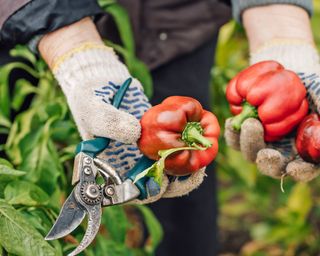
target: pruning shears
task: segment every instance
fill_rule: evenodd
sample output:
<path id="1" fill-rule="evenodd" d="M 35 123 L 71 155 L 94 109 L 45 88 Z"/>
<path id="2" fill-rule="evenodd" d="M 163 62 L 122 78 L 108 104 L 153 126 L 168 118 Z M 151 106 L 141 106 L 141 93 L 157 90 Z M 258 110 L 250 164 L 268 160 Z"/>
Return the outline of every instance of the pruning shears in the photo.
<path id="1" fill-rule="evenodd" d="M 137 175 L 144 170 L 152 165 L 155 162 L 143 156 L 131 170 L 127 173 L 125 178 L 120 177 L 119 173 L 110 165 L 104 160 L 97 156 L 108 147 L 111 139 L 98 137 L 91 140 L 83 141 L 77 146 L 73 172 L 72 185 L 75 186 L 64 204 L 56 221 L 51 229 L 45 239 L 50 240 L 58 239 L 67 235 L 77 228 L 88 214 L 88 220 L 87 229 L 82 240 L 76 249 L 69 254 L 69 256 L 76 255 L 84 250 L 94 239 L 100 227 L 102 211 L 102 207 L 122 204 L 137 198 L 144 199 L 151 195 L 156 195 L 161 190 L 154 182 L 152 186 L 147 186 L 150 178 L 145 177 L 134 182 Z M 132 80 L 130 77 L 120 87 L 113 99 L 113 106 L 119 108 L 122 100 Z M 104 184 L 98 184 L 96 179 L 99 174 L 104 180 Z"/>

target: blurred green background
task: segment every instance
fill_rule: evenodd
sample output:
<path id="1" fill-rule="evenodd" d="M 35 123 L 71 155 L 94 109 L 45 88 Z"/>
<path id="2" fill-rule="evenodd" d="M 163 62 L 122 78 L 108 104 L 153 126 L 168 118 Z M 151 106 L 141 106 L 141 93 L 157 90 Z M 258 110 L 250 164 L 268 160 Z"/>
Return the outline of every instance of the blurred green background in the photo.
<path id="1" fill-rule="evenodd" d="M 0 134 L 8 139 L 0 145 L 0 255 L 64 255 L 75 247 L 84 234 L 85 223 L 71 235 L 63 239 L 49 243 L 43 239 L 52 225 L 66 196 L 71 192 L 71 181 L 74 150 L 80 139 L 61 91 L 43 61 L 38 59 L 23 46 L 18 46 L 10 52 L 18 60 L 0 68 Z M 217 160 L 217 169 L 219 184 L 219 196 L 220 212 L 219 223 L 220 231 L 221 255 L 273 255 L 319 255 L 320 249 L 320 191 L 320 180 L 316 179 L 308 184 L 296 183 L 288 179 L 284 182 L 285 193 L 281 193 L 279 181 L 260 175 L 253 164 L 247 163 L 239 153 L 227 148 L 221 135 L 220 150 Z M 94 244 L 81 255 L 152 255 L 164 235 L 161 226 L 147 206 L 108 207 L 104 211 L 101 230 Z M 229 108 L 224 95 L 226 85 L 231 78 L 248 65 L 248 48 L 243 29 L 233 21 L 223 27 L 220 33 L 215 66 L 212 70 L 212 109 L 217 115 L 221 124 L 230 116 Z M 124 59 L 132 75 L 140 79 L 146 87 L 147 93 L 151 94 L 151 78 L 144 64 L 135 58 L 134 45 L 128 19 L 123 9 L 111 0 L 99 0 L 101 6 L 114 17 L 119 29 L 123 45 L 119 46 L 109 42 Z M 320 47 L 320 1 L 315 2 L 315 13 L 312 21 L 313 29 L 318 47 Z M 12 72 L 21 71 L 31 79 L 19 79 L 11 92 L 8 86 Z M 144 232 L 148 235 L 143 240 Z"/>

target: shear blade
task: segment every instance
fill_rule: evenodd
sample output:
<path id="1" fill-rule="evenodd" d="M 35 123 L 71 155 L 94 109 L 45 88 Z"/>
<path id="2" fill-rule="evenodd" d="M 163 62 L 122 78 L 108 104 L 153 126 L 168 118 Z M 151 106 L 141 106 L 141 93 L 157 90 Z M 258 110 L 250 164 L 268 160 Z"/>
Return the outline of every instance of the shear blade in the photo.
<path id="1" fill-rule="evenodd" d="M 82 240 L 77 248 L 69 254 L 67 255 L 70 256 L 74 256 L 78 254 L 84 250 L 89 246 L 96 236 L 99 230 L 99 229 L 101 222 L 101 218 L 102 212 L 101 205 L 96 205 L 90 207 L 87 212 L 88 216 L 88 224 L 86 232 Z"/>
<path id="2" fill-rule="evenodd" d="M 80 225 L 84 218 L 86 213 L 85 211 L 79 204 L 75 198 L 74 191 L 74 189 L 65 202 L 55 223 L 45 238 L 47 240 L 51 240 L 58 239 L 67 235 L 70 233 Z"/>

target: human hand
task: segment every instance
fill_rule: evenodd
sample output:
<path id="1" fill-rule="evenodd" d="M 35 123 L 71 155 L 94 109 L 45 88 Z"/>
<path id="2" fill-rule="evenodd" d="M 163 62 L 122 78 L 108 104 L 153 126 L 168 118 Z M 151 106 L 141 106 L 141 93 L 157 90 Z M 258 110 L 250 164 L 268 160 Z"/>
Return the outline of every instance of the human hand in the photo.
<path id="1" fill-rule="evenodd" d="M 315 105 L 318 99 L 316 85 L 320 78 L 315 74 L 320 74 L 319 61 L 319 57 L 314 42 L 310 22 L 310 18 L 306 10 L 297 5 L 278 4 L 262 5 L 257 4 L 257 6 L 245 9 L 242 14 L 242 21 L 245 28 L 249 43 L 250 51 L 250 65 L 261 61 L 270 60 L 276 61 L 283 65 L 286 69 L 296 72 L 302 80 L 307 90 L 309 102 L 309 107 Z M 280 141 L 272 143 L 266 143 L 263 139 L 265 132 L 260 122 L 256 119 L 248 119 L 242 124 L 241 133 L 234 131 L 231 127 L 230 119 L 226 123 L 225 136 L 228 144 L 235 149 L 241 150 L 246 159 L 257 163 L 258 169 L 264 174 L 277 178 L 282 176 L 289 175 L 298 180 L 309 181 L 319 174 L 318 166 L 302 161 L 297 154 L 294 141 L 295 131 Z"/>
<path id="2" fill-rule="evenodd" d="M 299 181 L 309 181 L 320 175 L 320 170 L 318 166 L 311 163 L 306 162 L 301 159 L 297 153 L 295 145 L 295 131 L 279 141 L 271 143 L 265 143 L 264 138 L 265 132 L 260 120 L 249 118 L 242 124 L 240 133 L 233 129 L 231 123 L 231 119 L 226 121 L 225 137 L 228 145 L 235 149 L 241 150 L 245 158 L 256 163 L 259 170 L 264 174 L 275 178 L 279 178 L 283 176 L 290 176 Z M 297 73 L 307 90 L 309 105 L 313 111 L 319 112 L 319 86 L 320 80 L 318 75 L 320 70 L 319 65 L 319 61 L 316 49 L 309 45 L 299 41 L 281 40 L 276 40 L 272 43 L 270 43 L 252 56 L 251 62 L 252 64 L 263 60 L 270 59 L 278 61 L 288 67 L 288 66 Z M 300 55 L 308 59 L 310 61 L 301 63 L 294 58 Z M 300 68 L 305 72 L 298 72 Z"/>
<path id="3" fill-rule="evenodd" d="M 150 105 L 139 82 L 134 78 L 125 96 L 119 109 L 116 109 L 110 104 L 115 93 L 121 85 L 130 75 L 127 69 L 118 59 L 112 49 L 104 46 L 91 21 L 86 19 L 44 37 L 40 42 L 40 51 L 52 70 L 66 96 L 69 105 L 82 138 L 86 140 L 96 136 L 107 137 L 113 139 L 106 150 L 102 154 L 104 159 L 108 161 L 120 174 L 124 179 L 126 174 L 136 163 L 140 159 L 141 154 L 137 147 L 136 142 L 140 135 L 140 127 L 139 120 Z M 204 174 L 204 169 L 196 174 L 186 178 L 177 186 L 177 180 L 171 177 L 172 184 L 165 196 L 179 196 L 192 190 L 202 182 Z M 145 184 L 147 191 L 151 192 L 146 200 L 136 201 L 140 203 L 149 203 L 159 199 L 163 195 L 168 185 L 168 176 L 164 174 L 162 185 L 159 189 L 152 187 L 152 183 Z M 55 46 L 57 42 L 64 43 L 61 48 Z M 84 28 L 87 33 L 81 33 Z"/>

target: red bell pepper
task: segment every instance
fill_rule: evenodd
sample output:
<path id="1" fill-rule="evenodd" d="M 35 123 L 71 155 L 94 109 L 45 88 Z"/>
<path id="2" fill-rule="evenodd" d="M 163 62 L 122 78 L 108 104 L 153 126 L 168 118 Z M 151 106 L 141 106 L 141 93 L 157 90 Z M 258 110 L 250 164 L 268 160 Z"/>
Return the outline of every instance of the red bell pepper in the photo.
<path id="1" fill-rule="evenodd" d="M 299 154 L 305 161 L 316 163 L 320 163 L 320 115 L 313 113 L 304 118 L 299 126 L 296 138 L 296 147 Z"/>
<path id="2" fill-rule="evenodd" d="M 163 160 L 159 161 L 160 169 L 164 167 L 167 173 L 171 175 L 181 176 L 190 174 L 209 164 L 215 158 L 218 151 L 218 140 L 220 129 L 217 119 L 211 112 L 204 110 L 198 101 L 189 97 L 174 96 L 166 98 L 162 103 L 151 108 L 144 114 L 140 122 L 142 129 L 141 136 L 138 142 L 138 146 L 142 153 L 151 159 L 156 160 Z"/>
<path id="3" fill-rule="evenodd" d="M 241 72 L 229 82 L 226 92 L 226 96 L 229 103 L 232 114 L 236 115 L 233 119 L 232 123 L 235 130 L 240 130 L 242 122 L 249 117 L 259 118 L 264 128 L 265 137 L 265 141 L 272 142 L 280 139 L 293 130 L 307 114 L 308 110 L 308 103 L 306 97 L 306 90 L 300 79 L 294 72 L 287 70 L 280 64 L 274 61 L 265 61 L 254 64 Z"/>

